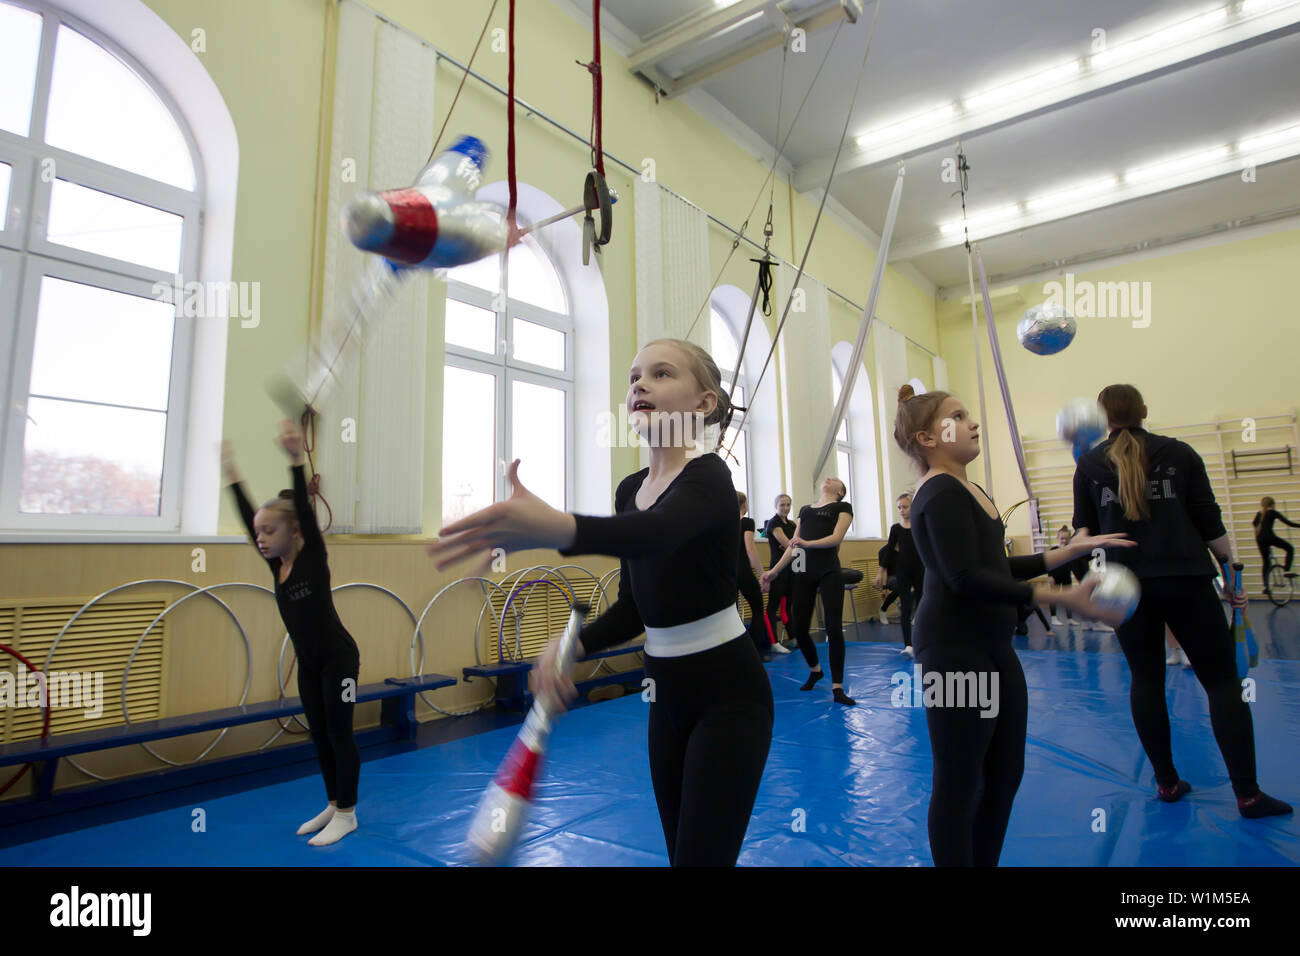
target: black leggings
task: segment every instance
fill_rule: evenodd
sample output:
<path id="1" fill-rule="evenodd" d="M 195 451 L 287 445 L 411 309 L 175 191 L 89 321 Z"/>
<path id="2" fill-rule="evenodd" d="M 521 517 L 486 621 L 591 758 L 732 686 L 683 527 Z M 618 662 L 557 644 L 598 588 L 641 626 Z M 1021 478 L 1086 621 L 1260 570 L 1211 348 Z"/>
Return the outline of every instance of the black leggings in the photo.
<path id="1" fill-rule="evenodd" d="M 760 585 L 749 564 L 742 564 L 738 570 L 738 581 L 739 591 L 749 605 L 751 616 L 748 633 L 761 657 L 769 654 L 771 642 L 768 635 L 765 613 Z"/>
<path id="2" fill-rule="evenodd" d="M 790 627 L 810 668 L 816 668 L 819 662 L 816 648 L 810 637 L 810 625 L 817 592 L 821 591 L 824 622 L 828 644 L 833 684 L 842 684 L 845 658 L 845 645 L 842 628 L 842 616 L 844 593 L 841 567 L 837 566 L 824 572 L 800 572 L 792 574 Z"/>
<path id="3" fill-rule="evenodd" d="M 882 613 L 897 598 L 900 602 L 900 621 L 903 633 L 905 646 L 912 647 L 912 617 L 922 595 L 922 582 L 920 578 L 913 580 L 899 576 L 890 576 L 887 580 L 887 585 L 890 589 L 890 595 L 881 606 Z"/>
<path id="4" fill-rule="evenodd" d="M 779 611 L 782 598 L 787 598 L 787 619 L 791 617 L 792 609 L 789 604 L 790 585 L 793 573 L 787 565 L 771 582 L 769 588 L 766 613 L 766 619 L 769 632 L 775 641 L 775 635 L 779 633 L 780 621 Z"/>
<path id="5" fill-rule="evenodd" d="M 774 708 L 770 683 L 751 641 L 742 636 L 720 646 L 686 656 L 662 658 L 645 654 L 645 671 L 652 684 L 648 737 L 650 771 L 671 866 L 734 866 L 739 855 L 771 743 Z"/>
<path id="6" fill-rule="evenodd" d="M 1023 775 L 1027 720 L 1027 690 L 1023 670 L 1009 640 L 1002 639 L 984 647 L 952 642 L 927 643 L 915 652 L 923 674 L 943 674 L 943 686 L 948 686 L 948 674 L 972 674 L 985 681 L 997 708 L 995 716 L 983 716 L 979 705 L 968 701 L 966 706 L 927 707 L 926 712 L 933 762 L 933 780 L 927 827 L 935 866 L 996 866 L 1010 818 L 1013 801 Z"/>
<path id="7" fill-rule="evenodd" d="M 1271 547 L 1279 547 L 1285 554 L 1284 571 L 1289 572 L 1292 566 L 1294 554 L 1294 548 L 1290 543 L 1274 534 L 1264 537 L 1257 538 L 1257 545 L 1263 559 L 1263 578 L 1266 591 L 1270 585 L 1268 579 L 1270 568 L 1272 567 L 1271 552 Z"/>
<path id="8" fill-rule="evenodd" d="M 359 668 L 359 654 L 354 643 L 350 648 L 341 644 L 327 655 L 298 661 L 298 687 L 312 741 L 315 747 L 328 798 L 342 810 L 356 805 L 361 759 L 353 734 L 354 700 L 344 700 L 345 680 L 352 680 L 350 697 L 355 698 Z"/>
<path id="9" fill-rule="evenodd" d="M 1235 796 L 1249 798 L 1257 793 L 1253 722 L 1248 704 L 1243 701 L 1236 669 L 1234 641 L 1211 577 L 1181 577 L 1143 578 L 1141 599 L 1133 616 L 1117 629 L 1117 636 L 1131 670 L 1131 708 L 1136 729 L 1160 787 L 1172 787 L 1180 780 L 1172 758 L 1169 721 L 1165 693 L 1165 624 L 1169 626 L 1207 694 L 1213 732 L 1226 765 Z"/>

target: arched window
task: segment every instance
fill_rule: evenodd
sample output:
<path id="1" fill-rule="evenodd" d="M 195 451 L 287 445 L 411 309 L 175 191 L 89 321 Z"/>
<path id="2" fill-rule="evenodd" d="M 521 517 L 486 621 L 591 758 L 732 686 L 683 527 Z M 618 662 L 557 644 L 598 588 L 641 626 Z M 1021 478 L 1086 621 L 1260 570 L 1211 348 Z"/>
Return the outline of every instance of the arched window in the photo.
<path id="1" fill-rule="evenodd" d="M 167 91 L 137 60 L 86 24 L 42 4 L 0 2 L 0 343 L 13 360 L 0 366 L 0 390 L 17 414 L 4 416 L 0 452 L 0 524 L 19 528 L 158 531 L 179 529 L 196 322 L 231 297 L 223 284 L 221 302 L 176 280 L 197 277 L 205 184 L 196 139 Z"/>
<path id="2" fill-rule="evenodd" d="M 739 367 L 740 372 L 730 396 L 732 403 L 739 406 L 746 406 L 748 390 L 745 374 L 739 356 L 739 344 L 727 321 L 716 307 L 710 306 L 711 318 L 710 342 L 712 355 L 721 372 L 724 389 L 729 387 Z M 738 431 L 736 424 L 742 422 L 742 413 L 736 411 L 733 421 L 722 441 L 729 453 L 724 457 L 731 471 L 735 489 L 750 496 L 748 443 L 750 424 L 746 420 Z"/>
<path id="3" fill-rule="evenodd" d="M 836 475 L 844 482 L 847 489 L 846 499 L 851 503 L 855 501 L 852 455 L 852 443 L 849 430 L 849 415 L 846 414 L 836 435 L 836 448 L 835 452 L 836 468 Z M 843 377 L 832 361 L 832 409 L 838 403 L 843 387 Z M 856 515 L 847 534 L 855 534 Z"/>
<path id="4" fill-rule="evenodd" d="M 510 251 L 508 275 L 501 254 L 448 271 L 447 280 L 442 478 L 444 522 L 449 522 L 504 498 L 509 492 L 502 464 L 521 459 L 519 480 L 542 500 L 563 511 L 573 508 L 575 373 L 575 325 L 564 275 L 541 242 L 530 235 Z M 521 204 L 518 220 L 523 226 L 545 214 L 531 216 Z"/>
<path id="5" fill-rule="evenodd" d="M 855 537 L 879 537 L 887 523 L 882 524 L 880 481 L 878 473 L 876 430 L 871 386 L 865 368 L 859 368 L 847 408 L 844 423 L 837 434 L 836 449 L 836 471 L 849 487 L 855 515 L 849 533 Z M 853 344 L 842 340 L 831 348 L 832 384 L 833 396 L 837 402 L 853 351 Z"/>

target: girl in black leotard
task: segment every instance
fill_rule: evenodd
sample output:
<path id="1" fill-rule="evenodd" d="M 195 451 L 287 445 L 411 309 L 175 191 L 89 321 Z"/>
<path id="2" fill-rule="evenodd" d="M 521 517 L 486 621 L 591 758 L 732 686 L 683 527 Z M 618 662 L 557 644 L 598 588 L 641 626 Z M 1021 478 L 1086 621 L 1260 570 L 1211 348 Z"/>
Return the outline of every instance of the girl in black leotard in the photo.
<path id="1" fill-rule="evenodd" d="M 914 544 L 910 516 L 912 496 L 906 493 L 898 497 L 897 506 L 902 521 L 891 526 L 889 538 L 884 550 L 889 562 L 882 570 L 886 575 L 878 583 L 889 587 L 892 593 L 881 605 L 882 614 L 896 597 L 900 602 L 901 615 L 900 619 L 905 645 L 901 653 L 913 657 L 912 632 L 912 616 L 920 601 L 923 590 L 924 569 Z"/>
<path id="2" fill-rule="evenodd" d="M 840 479 L 828 476 L 822 483 L 819 501 L 801 509 L 791 545 L 776 566 L 763 574 L 763 582 L 766 587 L 788 566 L 792 568 L 790 627 L 810 668 L 810 676 L 800 690 L 809 691 L 824 676 L 809 632 L 815 601 L 820 591 L 832 673 L 833 700 L 850 707 L 857 702 L 843 691 L 845 648 L 842 626 L 844 591 L 838 548 L 852 521 L 852 506 L 842 500 L 848 489 Z"/>
<path id="3" fill-rule="evenodd" d="M 741 538 L 735 493 L 728 465 L 714 452 L 699 453 L 715 440 L 700 427 L 716 425 L 724 435 L 732 410 L 715 361 L 697 344 L 664 338 L 647 344 L 634 359 L 626 402 L 632 425 L 650 441 L 650 467 L 625 477 L 616 491 L 614 516 L 575 515 L 556 510 L 527 491 L 518 480 L 518 459 L 509 467 L 512 497 L 443 528 L 429 554 L 439 556 L 438 570 L 477 556 L 491 560 L 491 549 L 558 548 L 563 555 L 599 553 L 622 559 L 618 599 L 579 635 L 579 655 L 618 645 L 645 631 L 645 668 L 651 697 L 648 737 L 650 771 L 671 866 L 736 864 L 767 757 L 774 713 L 771 687 L 758 654 L 737 611 L 737 556 Z M 554 678 L 558 639 L 551 642 L 532 672 L 535 692 L 561 703 L 576 693 L 570 680 Z"/>
<path id="4" fill-rule="evenodd" d="M 751 618 L 749 635 L 764 662 L 770 662 L 772 651 L 776 648 L 768 630 L 761 590 L 757 576 L 764 572 L 754 543 L 755 521 L 745 515 L 748 510 L 747 497 L 743 492 L 735 492 L 740 512 L 741 536 L 737 570 L 739 590 L 750 607 Z M 780 648 L 780 653 L 787 653 L 785 648 Z"/>
<path id="5" fill-rule="evenodd" d="M 1140 426 L 1148 413 L 1140 392 L 1131 385 L 1111 385 L 1097 396 L 1109 419 L 1110 437 L 1078 458 L 1074 482 L 1074 523 L 1081 535 L 1092 529 L 1126 532 L 1138 542 L 1135 550 L 1116 554 L 1112 559 L 1125 565 L 1141 580 L 1142 592 L 1135 612 L 1116 632 L 1132 674 L 1130 700 L 1136 730 L 1155 773 L 1159 799 L 1174 803 L 1192 788 L 1174 769 L 1165 692 L 1164 633 L 1168 623 L 1207 694 L 1212 724 L 1242 816 L 1253 817 L 1290 813 L 1292 807 L 1262 793 L 1257 782 L 1252 718 L 1249 705 L 1242 700 L 1232 637 L 1214 587 L 1216 571 L 1206 552 L 1207 546 L 1221 566 L 1232 559 L 1231 545 L 1201 456 L 1183 441 L 1149 433 Z M 1224 582 L 1232 607 L 1245 608 L 1246 597 Z"/>
<path id="6" fill-rule="evenodd" d="M 329 800 L 326 809 L 298 829 L 299 836 L 320 831 L 308 843 L 317 846 L 332 844 L 357 828 L 355 811 L 361 759 L 353 734 L 354 695 L 359 673 L 359 648 L 342 623 L 333 604 L 326 550 L 308 495 L 303 463 L 303 439 L 295 423 L 284 421 L 279 443 L 292 459 L 293 489 L 266 503 L 255 513 L 245 493 L 228 442 L 223 443 L 224 472 L 245 526 L 274 575 L 276 600 L 298 660 L 298 688 Z"/>
<path id="7" fill-rule="evenodd" d="M 769 568 L 776 567 L 795 532 L 795 522 L 789 520 L 792 503 L 791 496 L 781 493 L 775 500 L 776 513 L 765 524 L 764 532 L 769 548 Z M 791 571 L 788 566 L 779 574 L 771 579 L 767 587 L 768 598 L 767 617 L 769 631 L 774 637 L 778 632 L 782 599 L 787 599 L 786 618 L 790 613 L 789 602 Z M 777 642 L 773 648 L 780 647 L 788 653 L 788 648 Z M 789 642 L 789 630 L 785 640 Z"/>
<path id="8" fill-rule="evenodd" d="M 1012 647 L 1017 605 L 1059 603 L 1096 618 L 1108 615 L 1089 599 L 1094 582 L 1064 589 L 1024 582 L 1094 548 L 1121 544 L 1118 535 L 1095 538 L 1081 536 L 1071 545 L 1048 553 L 1007 558 L 1003 542 L 1005 530 L 997 509 L 984 491 L 966 479 L 966 468 L 979 453 L 978 428 L 960 400 L 942 391 L 915 396 L 906 384 L 900 391 L 894 434 L 897 443 L 924 472 L 915 491 L 911 512 L 914 540 L 925 568 L 925 587 L 914 625 L 915 654 L 928 686 L 952 689 L 932 704 L 927 686 L 926 715 L 933 758 L 933 783 L 928 820 L 931 854 L 936 865 L 995 865 L 998 861 L 1013 802 L 1023 773 L 1027 712 L 1025 677 Z M 982 679 L 991 691 L 993 707 L 977 706 L 964 690 Z"/>
<path id="9" fill-rule="evenodd" d="M 1286 516 L 1275 510 L 1273 497 L 1266 496 L 1261 499 L 1261 509 L 1253 518 L 1257 545 L 1263 559 L 1262 569 L 1265 593 L 1270 593 L 1269 574 L 1271 567 L 1271 548 L 1278 546 L 1285 554 L 1284 572 L 1290 575 L 1295 550 L 1291 544 L 1275 534 L 1273 530 L 1276 519 L 1291 527 L 1300 527 L 1297 523 L 1291 522 Z"/>

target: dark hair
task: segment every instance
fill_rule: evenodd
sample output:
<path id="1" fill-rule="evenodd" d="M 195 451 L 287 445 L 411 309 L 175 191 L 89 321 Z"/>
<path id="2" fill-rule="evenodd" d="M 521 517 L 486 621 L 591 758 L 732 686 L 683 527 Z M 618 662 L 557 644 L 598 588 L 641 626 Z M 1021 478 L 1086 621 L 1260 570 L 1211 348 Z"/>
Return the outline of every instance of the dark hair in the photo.
<path id="1" fill-rule="evenodd" d="M 923 447 L 915 437 L 921 431 L 929 430 L 934 423 L 941 405 L 951 394 L 943 391 L 930 391 L 918 396 L 910 384 L 905 384 L 899 389 L 898 398 L 899 404 L 895 419 L 894 438 L 899 447 L 923 470 L 928 467 Z"/>
<path id="2" fill-rule="evenodd" d="M 1100 392 L 1097 399 L 1107 414 L 1109 428 L 1121 430 L 1107 450 L 1107 458 L 1114 468 L 1119 480 L 1119 497 L 1125 518 L 1130 521 L 1146 520 L 1151 513 L 1147 499 L 1147 458 L 1144 442 L 1129 430 L 1141 425 L 1144 403 L 1140 392 L 1132 384 L 1109 385 Z"/>

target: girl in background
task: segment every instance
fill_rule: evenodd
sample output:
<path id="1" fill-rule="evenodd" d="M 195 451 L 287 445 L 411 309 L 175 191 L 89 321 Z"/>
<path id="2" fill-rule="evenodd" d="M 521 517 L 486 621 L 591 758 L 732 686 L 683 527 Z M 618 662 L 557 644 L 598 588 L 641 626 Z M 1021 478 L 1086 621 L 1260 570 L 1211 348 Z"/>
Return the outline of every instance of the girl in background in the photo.
<path id="1" fill-rule="evenodd" d="M 1240 814 L 1249 818 L 1292 813 L 1290 805 L 1264 794 L 1257 783 L 1253 723 L 1249 705 L 1243 700 L 1236 668 L 1234 643 L 1213 583 L 1218 572 L 1206 553 L 1207 545 L 1220 565 L 1232 562 L 1231 544 L 1201 456 L 1183 441 L 1147 432 L 1141 425 L 1148 413 L 1140 392 L 1132 385 L 1110 385 L 1097 396 L 1108 417 L 1110 437 L 1079 457 L 1074 478 L 1074 523 L 1080 535 L 1095 527 L 1106 532 L 1126 532 L 1138 542 L 1138 549 L 1111 558 L 1127 566 L 1141 580 L 1141 598 L 1132 616 L 1117 628 L 1117 636 L 1131 671 L 1130 703 L 1135 727 L 1155 774 L 1158 798 L 1173 803 L 1193 789 L 1175 770 L 1164 686 L 1166 670 L 1160 656 L 1166 625 L 1175 633 L 1208 697 L 1212 728 L 1227 768 Z M 1244 609 L 1247 598 L 1225 580 L 1224 587 L 1231 606 Z"/>
<path id="2" fill-rule="evenodd" d="M 355 813 L 361 760 L 353 734 L 354 699 L 359 673 L 359 649 L 341 621 L 333 603 L 326 549 L 309 498 L 303 458 L 303 437 L 293 421 L 284 420 L 278 442 L 291 459 L 292 491 L 283 491 L 255 512 L 245 493 L 229 442 L 223 442 L 223 469 L 245 527 L 273 574 L 276 601 L 297 657 L 299 692 L 325 786 L 328 804 L 322 812 L 299 827 L 298 835 L 316 833 L 309 842 L 313 846 L 331 845 L 358 827 Z"/>
<path id="3" fill-rule="evenodd" d="M 842 626 L 844 591 L 838 548 L 852 521 L 852 506 L 843 500 L 848 490 L 839 478 L 829 477 L 821 483 L 821 495 L 816 503 L 801 509 L 791 545 L 776 566 L 763 574 L 764 583 L 768 584 L 788 566 L 793 567 L 791 629 L 810 668 L 810 676 L 800 689 L 809 692 L 824 675 L 809 632 L 815 602 L 820 591 L 832 673 L 832 691 L 834 701 L 849 707 L 857 702 L 843 691 L 845 648 Z"/>

